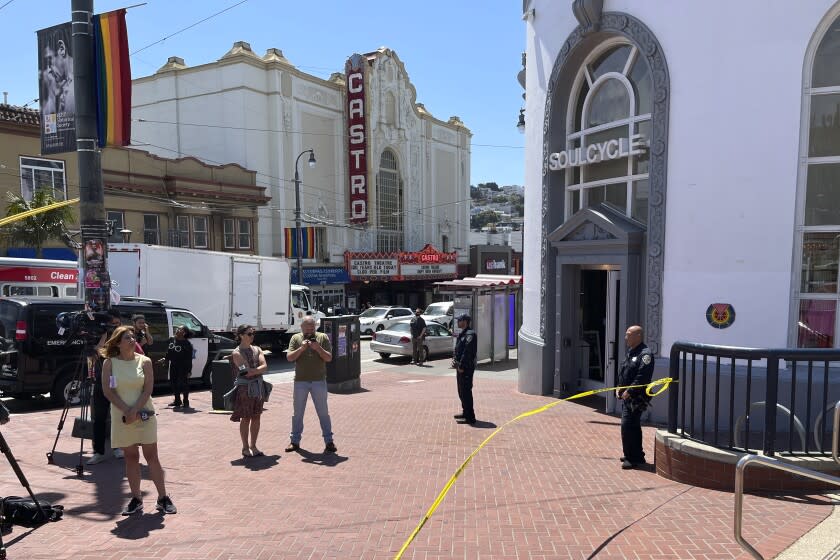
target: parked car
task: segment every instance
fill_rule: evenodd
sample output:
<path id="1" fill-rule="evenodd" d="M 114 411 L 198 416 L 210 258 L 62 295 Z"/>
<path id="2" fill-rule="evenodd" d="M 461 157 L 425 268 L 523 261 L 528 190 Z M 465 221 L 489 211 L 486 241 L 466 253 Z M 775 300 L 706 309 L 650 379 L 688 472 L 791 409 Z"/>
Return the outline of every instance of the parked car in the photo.
<path id="1" fill-rule="evenodd" d="M 67 337 L 59 334 L 55 319 L 59 313 L 83 310 L 82 301 L 57 298 L 21 297 L 0 298 L 0 388 L 5 396 L 24 398 L 39 394 L 50 393 L 51 400 L 57 405 L 64 405 L 69 399 L 74 405 L 79 396 L 72 389 L 77 378 L 86 341 L 83 337 Z M 230 353 L 236 345 L 234 341 L 211 333 L 208 328 L 189 310 L 154 301 L 123 302 L 114 307 L 120 312 L 122 323 L 130 326 L 131 315 L 144 314 L 155 343 L 146 350 L 153 363 L 156 384 L 168 383 L 168 373 L 166 367 L 157 361 L 166 354 L 169 339 L 177 327 L 184 325 L 193 332 L 191 342 L 194 348 L 192 379 L 209 386 L 212 380 L 212 361 L 223 357 Z"/>
<path id="2" fill-rule="evenodd" d="M 436 302 L 431 304 L 427 307 L 422 315 L 423 318 L 427 323 L 434 322 L 441 324 L 452 330 L 453 326 L 454 301 L 445 301 L 443 302 Z"/>
<path id="3" fill-rule="evenodd" d="M 412 347 L 410 329 L 410 321 L 402 320 L 383 330 L 373 333 L 370 345 L 371 350 L 379 353 L 383 359 L 389 359 L 391 355 L 412 356 Z M 451 331 L 441 324 L 431 322 L 426 325 L 427 336 L 424 340 L 422 361 L 426 361 L 431 356 L 452 356 L 455 342 Z"/>
<path id="4" fill-rule="evenodd" d="M 401 319 L 413 316 L 413 312 L 410 308 L 391 306 L 379 306 L 372 307 L 362 312 L 359 316 L 361 334 L 365 335 L 369 335 L 375 332 L 380 331 L 389 327 Z"/>

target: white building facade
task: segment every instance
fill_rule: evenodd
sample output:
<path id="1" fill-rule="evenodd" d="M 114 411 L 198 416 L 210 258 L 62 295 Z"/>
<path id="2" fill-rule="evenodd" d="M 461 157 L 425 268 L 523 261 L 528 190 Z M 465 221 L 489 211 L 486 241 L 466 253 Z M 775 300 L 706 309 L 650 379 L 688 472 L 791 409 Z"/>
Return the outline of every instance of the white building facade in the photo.
<path id="1" fill-rule="evenodd" d="M 840 2 L 815 0 L 791 6 L 790 2 L 756 0 L 691 2 L 614 0 L 565 2 L 525 0 L 522 5 L 526 31 L 526 122 L 524 312 L 519 344 L 519 390 L 535 394 L 562 394 L 612 385 L 624 351 L 623 333 L 630 324 L 641 324 L 662 369 L 674 341 L 753 347 L 838 347 L 840 198 Z"/>
<path id="2" fill-rule="evenodd" d="M 257 171 L 257 183 L 265 186 L 273 201 L 259 215 L 260 252 L 266 255 L 296 257 L 294 172 L 299 171 L 301 220 L 305 229 L 301 245 L 304 268 L 303 279 L 333 303 L 354 308 L 377 294 L 389 304 L 424 304 L 431 296 L 431 280 L 455 277 L 450 273 L 407 277 L 403 275 L 362 277 L 349 275 L 347 252 L 393 255 L 416 252 L 430 245 L 462 266 L 468 266 L 470 147 L 471 133 L 457 116 L 441 122 L 420 104 L 402 61 L 387 48 L 348 58 L 344 70 L 324 80 L 297 69 L 276 48 L 259 57 L 246 42 L 237 42 L 229 52 L 213 63 L 190 67 L 174 56 L 155 74 L 133 81 L 133 142 L 139 147 L 169 157 L 194 156 L 205 161 L 234 162 Z M 312 148 L 317 164 L 308 166 L 309 154 L 297 157 Z M 390 279 L 386 290 L 376 283 Z M 351 293 L 355 299 L 343 301 Z"/>

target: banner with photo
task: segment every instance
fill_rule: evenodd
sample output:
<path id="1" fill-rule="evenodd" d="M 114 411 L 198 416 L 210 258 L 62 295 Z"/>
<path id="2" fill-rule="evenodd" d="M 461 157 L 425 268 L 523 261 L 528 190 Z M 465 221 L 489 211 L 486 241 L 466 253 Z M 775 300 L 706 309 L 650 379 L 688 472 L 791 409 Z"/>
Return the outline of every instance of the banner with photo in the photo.
<path id="1" fill-rule="evenodd" d="M 41 116 L 41 154 L 51 154 L 76 151 L 74 80 L 74 71 L 71 35 L 71 22 L 62 24 L 38 31 L 39 93 Z"/>

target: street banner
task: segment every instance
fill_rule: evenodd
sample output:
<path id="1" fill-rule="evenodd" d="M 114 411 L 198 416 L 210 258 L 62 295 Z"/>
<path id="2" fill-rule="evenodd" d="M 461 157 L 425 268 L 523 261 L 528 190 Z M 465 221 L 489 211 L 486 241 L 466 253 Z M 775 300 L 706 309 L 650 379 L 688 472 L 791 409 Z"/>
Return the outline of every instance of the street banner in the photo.
<path id="1" fill-rule="evenodd" d="M 125 146 L 130 144 L 131 122 L 131 74 L 129 58 L 127 32 L 125 17 L 126 9 L 121 9 L 94 16 L 93 21 L 94 35 L 97 102 L 98 143 L 100 147 L 111 146 Z"/>
<path id="2" fill-rule="evenodd" d="M 51 154 L 76 151 L 75 103 L 74 90 L 74 70 L 71 39 L 71 24 L 68 22 L 37 31 L 39 55 L 39 96 L 41 115 L 41 154 Z"/>

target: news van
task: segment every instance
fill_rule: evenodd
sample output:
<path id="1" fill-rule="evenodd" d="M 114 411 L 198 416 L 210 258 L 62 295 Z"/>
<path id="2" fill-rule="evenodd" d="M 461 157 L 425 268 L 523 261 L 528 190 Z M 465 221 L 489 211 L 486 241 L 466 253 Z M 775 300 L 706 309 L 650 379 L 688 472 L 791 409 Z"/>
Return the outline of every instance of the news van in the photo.
<path id="1" fill-rule="evenodd" d="M 49 393 L 54 404 L 63 405 L 69 400 L 73 405 L 78 401 L 71 388 L 79 373 L 80 360 L 87 341 L 81 337 L 68 337 L 59 333 L 55 318 L 59 313 L 83 310 L 82 300 L 51 297 L 33 297 L 13 296 L 0 298 L 0 388 L 5 396 L 23 398 Z M 119 311 L 123 325 L 130 325 L 132 315 L 143 314 L 155 342 L 146 351 L 153 363 L 155 383 L 159 385 L 168 383 L 168 372 L 165 365 L 157 363 L 167 352 L 169 340 L 179 326 L 185 326 L 194 334 L 190 340 L 194 348 L 193 365 L 190 379 L 210 386 L 212 382 L 212 361 L 226 357 L 237 346 L 233 340 L 213 334 L 197 316 L 187 309 L 158 302 L 121 302 L 113 308 Z"/>

